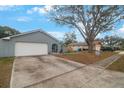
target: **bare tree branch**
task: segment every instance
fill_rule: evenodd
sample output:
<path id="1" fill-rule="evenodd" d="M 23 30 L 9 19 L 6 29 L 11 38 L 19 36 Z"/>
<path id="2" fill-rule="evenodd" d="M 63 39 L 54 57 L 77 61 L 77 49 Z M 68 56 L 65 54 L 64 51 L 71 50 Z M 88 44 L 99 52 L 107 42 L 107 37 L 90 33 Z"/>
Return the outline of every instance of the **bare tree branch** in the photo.
<path id="1" fill-rule="evenodd" d="M 56 6 L 54 7 L 54 11 L 51 11 L 50 16 L 51 19 L 58 24 L 63 25 L 68 25 L 70 27 L 76 28 L 81 34 L 85 40 L 88 44 L 90 46 L 92 46 L 92 44 L 98 34 L 103 32 L 110 31 L 111 31 L 113 26 L 116 22 L 120 20 L 120 16 L 123 15 L 124 11 L 124 6 L 114 6 L 116 5 L 110 6 L 106 5 L 102 6 L 94 6 L 96 5 L 90 6 L 75 5 L 71 5 L 67 6 Z"/>

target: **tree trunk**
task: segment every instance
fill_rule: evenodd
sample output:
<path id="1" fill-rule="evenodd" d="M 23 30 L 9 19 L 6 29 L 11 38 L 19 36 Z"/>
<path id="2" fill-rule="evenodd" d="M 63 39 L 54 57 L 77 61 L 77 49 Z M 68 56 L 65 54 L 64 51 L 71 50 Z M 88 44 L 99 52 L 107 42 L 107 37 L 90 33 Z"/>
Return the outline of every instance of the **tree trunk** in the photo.
<path id="1" fill-rule="evenodd" d="M 88 41 L 88 52 L 91 53 L 93 52 L 93 41 Z"/>

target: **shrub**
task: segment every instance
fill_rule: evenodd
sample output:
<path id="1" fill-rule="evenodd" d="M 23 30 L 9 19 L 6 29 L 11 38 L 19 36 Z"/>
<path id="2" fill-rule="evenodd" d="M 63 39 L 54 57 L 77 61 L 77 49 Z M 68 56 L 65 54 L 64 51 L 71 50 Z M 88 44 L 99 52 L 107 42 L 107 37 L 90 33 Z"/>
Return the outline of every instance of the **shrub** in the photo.
<path id="1" fill-rule="evenodd" d="M 104 51 L 113 51 L 113 48 L 111 47 L 102 47 L 101 50 Z"/>

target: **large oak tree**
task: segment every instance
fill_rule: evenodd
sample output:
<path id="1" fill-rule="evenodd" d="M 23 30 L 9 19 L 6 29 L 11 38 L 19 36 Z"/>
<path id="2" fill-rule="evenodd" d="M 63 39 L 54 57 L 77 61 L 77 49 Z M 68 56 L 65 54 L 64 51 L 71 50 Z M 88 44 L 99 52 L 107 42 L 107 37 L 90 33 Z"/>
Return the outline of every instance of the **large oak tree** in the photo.
<path id="1" fill-rule="evenodd" d="M 124 12 L 123 6 L 107 6 L 109 5 L 102 6 L 98 6 L 94 5 L 90 6 L 76 5 L 68 5 L 63 6 L 53 6 L 53 8 L 50 12 L 50 19 L 58 24 L 62 25 L 66 25 L 72 28 L 72 27 L 77 29 L 81 34 L 85 40 L 88 45 L 90 53 L 93 49 L 93 42 L 98 34 L 103 32 L 110 31 L 113 29 L 113 24 L 115 24 L 119 19 L 120 21 L 120 16 L 122 16 Z"/>

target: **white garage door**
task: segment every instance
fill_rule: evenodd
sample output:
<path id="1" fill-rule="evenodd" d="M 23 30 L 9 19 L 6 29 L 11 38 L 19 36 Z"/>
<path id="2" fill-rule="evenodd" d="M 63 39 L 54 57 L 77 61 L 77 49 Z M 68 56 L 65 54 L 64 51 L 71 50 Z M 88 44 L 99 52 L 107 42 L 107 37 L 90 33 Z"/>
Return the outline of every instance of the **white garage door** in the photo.
<path id="1" fill-rule="evenodd" d="M 19 42 L 15 44 L 15 56 L 24 56 L 37 55 L 47 55 L 48 53 L 48 45 L 43 43 L 25 43 Z"/>

